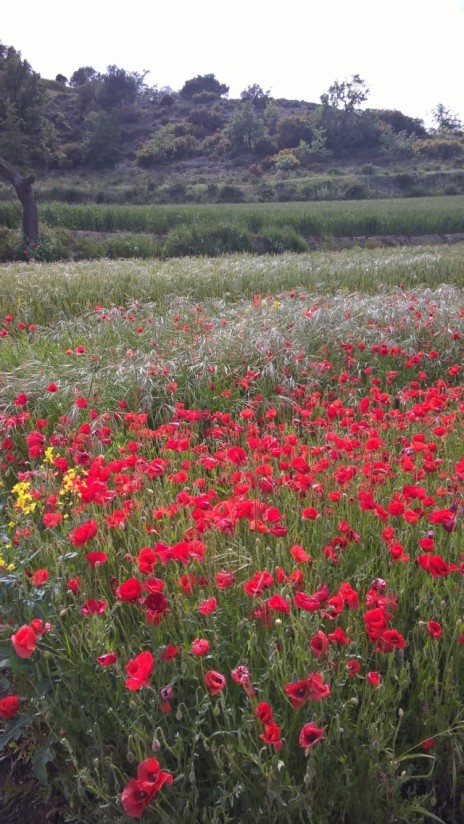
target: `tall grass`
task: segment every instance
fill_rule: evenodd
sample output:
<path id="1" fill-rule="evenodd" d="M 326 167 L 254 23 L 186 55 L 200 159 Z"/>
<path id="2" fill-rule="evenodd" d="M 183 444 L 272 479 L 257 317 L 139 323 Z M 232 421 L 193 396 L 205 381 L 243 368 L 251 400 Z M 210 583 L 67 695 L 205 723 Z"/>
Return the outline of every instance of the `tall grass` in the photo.
<path id="1" fill-rule="evenodd" d="M 39 205 L 40 220 L 51 227 L 61 227 L 78 231 L 109 232 L 121 231 L 146 232 L 164 235 L 177 226 L 192 226 L 198 229 L 210 230 L 220 225 L 229 225 L 239 230 L 261 235 L 274 228 L 292 228 L 304 236 L 356 236 L 360 235 L 449 233 L 464 232 L 464 196 L 450 197 L 433 197 L 360 201 L 344 201 L 265 204 L 168 205 L 162 206 L 123 205 L 44 203 Z M 10 227 L 19 225 L 19 210 L 14 203 L 4 202 L 0 204 L 0 222 Z"/>
<path id="2" fill-rule="evenodd" d="M 8 314 L 25 316 L 27 322 L 48 323 L 81 315 L 97 305 L 124 305 L 133 300 L 156 302 L 162 308 L 168 304 L 173 295 L 185 295 L 199 301 L 209 298 L 222 298 L 228 303 L 259 294 L 279 294 L 282 290 L 302 288 L 313 294 L 362 291 L 371 294 L 399 284 L 405 289 L 422 285 L 434 288 L 443 283 L 464 286 L 463 245 L 409 248 L 381 249 L 373 250 L 356 248 L 335 252 L 320 251 L 309 254 L 286 254 L 276 257 L 236 255 L 210 259 L 185 258 L 162 261 L 95 261 L 46 264 L 11 264 L 0 267 L 2 302 L 2 310 Z"/>

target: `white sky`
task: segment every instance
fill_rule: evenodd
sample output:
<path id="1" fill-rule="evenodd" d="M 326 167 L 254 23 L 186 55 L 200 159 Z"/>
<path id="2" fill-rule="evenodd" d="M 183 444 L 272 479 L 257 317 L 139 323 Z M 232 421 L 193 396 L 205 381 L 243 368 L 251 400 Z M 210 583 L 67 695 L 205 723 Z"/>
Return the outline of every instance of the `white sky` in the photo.
<path id="1" fill-rule="evenodd" d="M 245 87 L 257 82 L 274 96 L 317 102 L 333 81 L 359 73 L 371 89 L 367 105 L 374 108 L 395 108 L 430 123 L 430 110 L 440 101 L 464 121 L 464 85 L 462 53 L 464 46 L 464 0 L 285 0 L 233 0 L 227 3 L 216 0 L 18 0 L 12 3 L 3 0 L 0 21 L 0 42 L 14 46 L 43 78 L 53 78 L 59 73 L 68 77 L 80 66 L 89 65 L 102 72 L 112 63 L 128 71 L 149 70 L 148 84 L 180 89 L 186 80 L 199 74 L 214 73 L 220 82 L 230 86 L 230 97 L 237 98 Z"/>

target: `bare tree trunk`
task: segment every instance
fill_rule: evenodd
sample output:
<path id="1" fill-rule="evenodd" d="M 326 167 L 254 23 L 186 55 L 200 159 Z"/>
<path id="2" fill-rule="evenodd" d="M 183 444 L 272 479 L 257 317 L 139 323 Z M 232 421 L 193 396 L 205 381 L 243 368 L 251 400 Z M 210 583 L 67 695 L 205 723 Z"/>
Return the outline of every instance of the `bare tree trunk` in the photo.
<path id="1" fill-rule="evenodd" d="M 0 176 L 10 182 L 14 187 L 18 198 L 22 204 L 23 214 L 23 226 L 24 242 L 28 248 L 33 244 L 38 244 L 38 217 L 37 206 L 34 192 L 32 186 L 35 178 L 32 176 L 24 177 L 7 161 L 0 157 Z"/>

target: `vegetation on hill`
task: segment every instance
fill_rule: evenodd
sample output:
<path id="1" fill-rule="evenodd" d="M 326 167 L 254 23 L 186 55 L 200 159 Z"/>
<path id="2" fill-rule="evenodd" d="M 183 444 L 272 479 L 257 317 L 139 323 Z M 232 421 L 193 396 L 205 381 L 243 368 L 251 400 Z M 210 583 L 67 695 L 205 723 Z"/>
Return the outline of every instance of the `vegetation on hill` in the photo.
<path id="1" fill-rule="evenodd" d="M 461 122 L 441 103 L 434 108 L 435 128 L 427 131 L 422 121 L 397 111 L 360 108 L 368 100 L 369 88 L 358 74 L 347 80 L 334 82 L 317 103 L 298 100 L 274 99 L 257 84 L 250 84 L 235 101 L 227 97 L 229 89 L 211 73 L 188 79 L 180 90 L 147 85 L 146 76 L 111 64 L 103 74 L 88 66 L 78 68 L 69 79 L 59 73 L 54 81 L 42 79 L 14 47 L 0 44 L 0 155 L 19 168 L 33 172 L 40 181 L 40 199 L 134 203 L 273 201 L 346 199 L 427 194 L 464 194 L 464 140 Z M 0 198 L 14 198 L 7 186 L 0 189 Z"/>

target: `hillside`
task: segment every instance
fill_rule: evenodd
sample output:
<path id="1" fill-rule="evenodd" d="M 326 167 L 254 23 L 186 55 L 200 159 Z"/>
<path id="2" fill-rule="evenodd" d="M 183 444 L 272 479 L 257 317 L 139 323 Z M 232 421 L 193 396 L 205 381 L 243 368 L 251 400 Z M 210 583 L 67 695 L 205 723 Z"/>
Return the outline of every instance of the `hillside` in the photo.
<path id="1" fill-rule="evenodd" d="M 436 106 L 436 129 L 427 131 L 422 122 L 399 111 L 361 108 L 368 99 L 366 83 L 356 75 L 348 82 L 335 82 L 318 103 L 274 98 L 255 84 L 243 90 L 240 99 L 228 99 L 228 88 L 212 74 L 189 79 L 179 91 L 146 86 L 145 77 L 111 65 L 103 75 L 83 66 L 68 79 L 59 74 L 55 80 L 43 80 L 14 48 L 0 45 L 0 155 L 36 176 L 39 201 L 60 200 L 72 203 L 162 203 L 261 202 L 356 199 L 464 193 L 464 143 L 461 124 L 442 106 Z M 1 185 L 0 198 L 4 200 L 15 198 L 10 186 Z"/>

